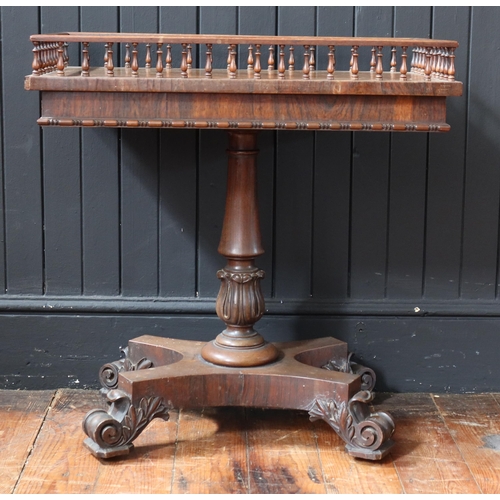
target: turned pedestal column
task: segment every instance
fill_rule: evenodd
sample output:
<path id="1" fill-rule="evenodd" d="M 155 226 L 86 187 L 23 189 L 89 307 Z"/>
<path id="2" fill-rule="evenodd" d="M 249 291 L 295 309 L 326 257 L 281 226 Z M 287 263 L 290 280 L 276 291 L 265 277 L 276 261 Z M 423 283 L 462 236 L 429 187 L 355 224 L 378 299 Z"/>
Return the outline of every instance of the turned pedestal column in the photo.
<path id="1" fill-rule="evenodd" d="M 227 195 L 222 234 L 218 250 L 227 260 L 226 266 L 216 274 L 221 281 L 221 286 L 216 305 L 217 316 L 227 325 L 213 342 L 206 344 L 202 351 L 202 355 L 205 360 L 222 366 L 244 367 L 264 365 L 277 359 L 279 352 L 272 344 L 267 343 L 254 328 L 254 324 L 262 317 L 265 307 L 260 281 L 264 276 L 264 272 L 255 266 L 255 258 L 264 253 L 261 242 L 257 197 L 257 180 L 256 161 L 258 152 L 257 147 L 257 131 L 229 131 Z"/>

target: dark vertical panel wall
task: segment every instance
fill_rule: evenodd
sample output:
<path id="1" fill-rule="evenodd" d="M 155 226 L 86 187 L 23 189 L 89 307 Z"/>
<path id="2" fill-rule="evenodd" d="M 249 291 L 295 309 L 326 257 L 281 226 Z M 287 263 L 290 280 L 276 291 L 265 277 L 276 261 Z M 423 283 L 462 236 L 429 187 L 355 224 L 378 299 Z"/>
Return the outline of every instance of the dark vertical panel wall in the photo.
<path id="1" fill-rule="evenodd" d="M 394 390 L 499 390 L 500 368 L 491 353 L 498 351 L 499 311 L 500 102 L 499 7 L 273 7 L 204 7 L 184 6 L 140 7 L 1 7 L 0 186 L 0 357 L 5 360 L 0 377 L 1 387 L 58 387 L 81 380 L 96 385 L 97 366 L 116 357 L 129 338 L 147 333 L 207 341 L 223 327 L 212 311 L 219 285 L 214 272 L 225 264 L 217 249 L 224 209 L 227 134 L 223 131 L 81 129 L 41 129 L 36 125 L 40 96 L 23 90 L 23 77 L 30 72 L 31 33 L 68 30 L 305 35 L 434 37 L 459 40 L 456 61 L 457 76 L 464 84 L 464 96 L 448 99 L 449 134 L 343 133 L 264 131 L 259 134 L 259 201 L 265 255 L 258 259 L 267 276 L 263 283 L 268 313 L 257 327 L 270 341 L 331 335 L 350 341 L 350 350 L 379 373 L 379 388 Z M 337 47 L 337 67 L 349 65 L 350 48 Z M 218 47 L 213 64 L 224 68 L 228 50 Z M 103 62 L 104 48 L 91 44 L 91 61 Z M 324 69 L 325 48 L 318 51 L 319 69 Z M 369 62 L 369 48 L 360 53 L 360 64 Z M 71 64 L 78 64 L 80 56 L 72 47 Z M 179 47 L 174 47 L 174 65 L 180 65 Z M 296 63 L 299 68 L 303 50 L 296 46 Z M 265 72 L 269 47 L 262 47 Z M 240 68 L 246 65 L 246 54 L 239 53 Z M 123 56 L 123 46 L 115 51 L 116 62 Z M 194 56 L 204 58 L 203 46 Z"/>
<path id="2" fill-rule="evenodd" d="M 195 297 L 197 293 L 197 229 L 198 165 L 199 131 L 160 130 L 159 211 L 159 291 L 161 297 Z M 198 7 L 171 7 L 161 6 L 159 14 L 159 27 L 161 33 L 193 33 L 198 31 Z M 179 53 L 174 51 L 174 57 L 179 57 Z"/>
<path id="3" fill-rule="evenodd" d="M 80 133 L 79 129 L 49 128 L 42 131 L 43 193 L 44 207 L 43 207 L 45 235 L 44 255 L 45 259 L 45 294 L 50 295 L 80 295 L 82 291 L 82 273 L 81 206 Z M 79 30 L 79 7 L 42 7 L 40 12 L 41 22 L 41 32 L 46 33 Z M 70 58 L 78 60 L 78 53 L 73 49 Z"/>
<path id="4" fill-rule="evenodd" d="M 498 131 L 498 114 L 494 113 L 500 108 L 500 97 L 496 89 L 500 76 L 500 65 L 485 58 L 500 41 L 500 33 L 494 28 L 500 20 L 500 9 L 476 8 L 472 11 L 470 59 L 468 116 L 464 210 L 464 221 L 461 293 L 462 297 L 482 299 L 491 299 L 497 297 L 498 253 L 499 195 L 500 171 L 498 162 L 500 146 Z"/>
<path id="5" fill-rule="evenodd" d="M 313 247 L 312 294 L 316 299 L 345 300 L 349 287 L 349 236 L 350 214 L 352 133 L 329 134 L 315 133 L 313 209 L 314 213 L 313 226 Z M 354 7 L 317 7 L 317 36 L 353 36 L 354 20 Z M 337 67 L 347 67 L 350 55 L 343 47 L 337 47 L 336 52 Z M 319 58 L 326 52 L 319 51 Z"/>
<path id="6" fill-rule="evenodd" d="M 2 83 L 4 124 L 9 124 L 3 129 L 4 145 L 3 157 L 4 163 L 4 191 L 6 250 L 6 289 L 9 294 L 32 294 L 39 295 L 44 292 L 44 249 L 42 191 L 41 151 L 40 132 L 36 124 L 30 118 L 36 118 L 39 108 L 39 96 L 21 93 L 23 78 L 29 68 L 29 64 L 23 65 L 19 63 L 31 49 L 29 39 L 30 34 L 39 30 L 39 9 L 35 7 L 2 7 L 2 75 L 4 79 Z"/>
<path id="7" fill-rule="evenodd" d="M 83 285 L 84 295 L 115 295 L 121 292 L 120 267 L 120 161 L 119 138 L 121 131 L 116 129 L 102 130 L 83 130 L 81 131 L 82 195 L 82 252 Z M 80 7 L 81 31 L 118 31 L 118 7 Z M 91 61 L 103 61 L 104 50 L 99 51 L 97 47 L 90 47 L 89 56 Z"/>
<path id="8" fill-rule="evenodd" d="M 385 132 L 380 134 L 354 133 L 353 148 L 351 237 L 350 296 L 358 299 L 363 298 L 382 299 L 385 294 L 386 279 L 387 233 L 390 150 L 390 134 Z M 389 7 L 356 7 L 355 36 L 391 36 L 393 28 L 393 9 Z"/>
<path id="9" fill-rule="evenodd" d="M 276 214 L 275 261 L 275 294 L 278 299 L 305 298 L 310 297 L 311 285 L 312 195 L 315 133 L 308 131 L 298 136 L 289 131 L 279 131 L 277 135 Z M 278 14 L 278 35 L 315 35 L 316 7 L 280 7 Z M 297 52 L 297 58 L 301 57 Z M 301 237 L 297 238 L 298 233 Z"/>
<path id="10" fill-rule="evenodd" d="M 469 99 L 469 85 L 468 72 L 470 49 L 470 16 L 471 10 L 467 7 L 435 7 L 433 13 L 433 22 L 432 31 L 434 37 L 444 38 L 453 37 L 459 41 L 461 47 L 457 50 L 455 62 L 458 74 L 463 75 L 464 92 L 462 98 L 450 102 L 447 111 L 447 119 L 454 132 L 438 138 L 431 134 L 429 139 L 428 183 L 427 198 L 426 239 L 424 289 L 425 297 L 432 299 L 457 299 L 461 293 L 461 282 L 463 212 L 462 208 L 465 185 L 464 172 L 467 147 L 467 107 Z"/>

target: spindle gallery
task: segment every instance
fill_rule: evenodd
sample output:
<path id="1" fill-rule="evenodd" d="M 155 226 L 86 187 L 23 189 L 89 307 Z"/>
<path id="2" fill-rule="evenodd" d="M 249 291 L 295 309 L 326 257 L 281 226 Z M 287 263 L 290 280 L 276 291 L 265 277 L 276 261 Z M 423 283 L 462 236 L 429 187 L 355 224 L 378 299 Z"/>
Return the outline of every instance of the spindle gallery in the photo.
<path id="1" fill-rule="evenodd" d="M 352 456 L 376 461 L 386 456 L 393 444 L 394 421 L 388 413 L 372 411 L 370 405 L 376 378 L 373 370 L 353 362 L 346 343 L 331 337 L 277 344 L 267 343 L 254 327 L 266 311 L 260 284 L 265 272 L 256 266 L 255 259 L 264 252 L 261 242 L 256 189 L 257 135 L 260 130 L 447 132 L 450 128 L 446 121 L 446 98 L 462 94 L 462 83 L 455 81 L 455 41 L 401 38 L 366 38 L 106 33 L 63 33 L 33 35 L 32 74 L 25 77 L 25 89 L 41 91 L 41 117 L 37 120 L 41 126 L 228 129 L 228 177 L 225 213 L 219 250 L 228 262 L 216 275 L 222 284 L 214 309 L 225 326 L 216 339 L 208 343 L 144 336 L 130 340 L 122 359 L 103 365 L 100 375 L 109 410 L 94 410 L 84 418 L 85 446 L 97 457 L 108 458 L 129 453 L 134 440 L 153 418 L 168 418 L 169 409 L 211 406 L 247 406 L 304 410 L 312 420 L 324 419 L 346 443 L 346 449 Z M 81 53 L 81 64 L 70 66 L 68 45 L 77 44 Z M 351 51 L 349 64 L 341 68 L 337 62 L 339 50 Z M 99 59 L 90 61 L 90 47 L 99 46 Z M 225 55 L 218 62 L 213 55 L 218 45 Z"/>

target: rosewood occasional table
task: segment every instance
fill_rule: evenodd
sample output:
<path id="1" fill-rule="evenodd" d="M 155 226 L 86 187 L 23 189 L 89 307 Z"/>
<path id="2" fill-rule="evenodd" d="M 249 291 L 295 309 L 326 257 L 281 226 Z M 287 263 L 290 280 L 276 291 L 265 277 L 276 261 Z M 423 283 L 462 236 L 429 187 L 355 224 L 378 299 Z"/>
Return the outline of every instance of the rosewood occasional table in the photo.
<path id="1" fill-rule="evenodd" d="M 264 129 L 335 131 L 343 130 L 444 132 L 451 128 L 446 123 L 446 97 L 462 95 L 462 83 L 455 81 L 454 51 L 458 45 L 455 41 L 394 38 L 359 38 L 83 33 L 33 35 L 33 73 L 25 78 L 25 89 L 42 91 L 41 126 L 228 129 L 229 140 L 226 209 L 219 252 L 228 259 L 225 267 L 216 273 L 221 283 L 215 311 L 227 327 L 210 343 L 143 336 L 130 341 L 123 359 L 104 365 L 99 374 L 109 409 L 92 411 L 84 418 L 85 446 L 97 457 L 108 458 L 129 453 L 135 439 L 154 417 L 167 419 L 170 408 L 217 406 L 246 406 L 306 410 L 312 420 L 323 419 L 339 434 L 351 456 L 374 460 L 383 458 L 391 449 L 394 424 L 390 414 L 370 410 L 375 377 L 372 370 L 352 362 L 346 343 L 331 337 L 309 341 L 270 344 L 253 327 L 264 313 L 264 300 L 259 284 L 265 273 L 254 265 L 255 258 L 263 253 L 258 217 L 256 187 L 257 132 Z M 335 50 L 341 46 L 350 46 L 351 58 L 349 68 L 336 68 Z M 227 67 L 213 69 L 213 48 L 222 44 L 227 52 Z M 69 66 L 68 46 L 76 42 L 81 51 L 81 66 Z M 105 59 L 90 66 L 89 44 L 101 44 Z M 123 65 L 115 65 L 114 47 L 122 43 Z M 318 46 L 326 46 L 328 54 L 320 66 L 316 64 Z M 145 64 L 138 62 L 138 44 L 146 45 Z M 174 62 L 171 47 L 179 43 L 182 55 Z M 192 67 L 196 48 L 199 47 L 200 68 Z M 237 69 L 237 54 L 247 61 L 245 69 Z M 360 70 L 359 59 L 366 57 L 366 70 Z"/>

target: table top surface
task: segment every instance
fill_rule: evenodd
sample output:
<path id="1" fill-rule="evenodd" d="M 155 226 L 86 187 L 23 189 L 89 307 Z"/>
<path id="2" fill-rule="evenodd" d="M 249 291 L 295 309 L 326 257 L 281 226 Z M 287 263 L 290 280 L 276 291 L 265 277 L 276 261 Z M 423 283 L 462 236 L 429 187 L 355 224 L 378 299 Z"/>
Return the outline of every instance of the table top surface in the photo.
<path id="1" fill-rule="evenodd" d="M 324 37 L 286 37 L 282 36 L 114 33 L 59 33 L 33 35 L 32 74 L 25 78 L 25 89 L 42 91 L 42 116 L 37 122 L 42 125 L 85 126 L 215 128 L 253 128 L 302 130 L 447 131 L 445 97 L 462 95 L 462 83 L 455 79 L 454 52 L 458 45 L 456 41 L 408 38 Z M 79 46 L 81 65 L 70 65 L 69 47 Z M 345 67 L 350 48 L 350 64 Z"/>

